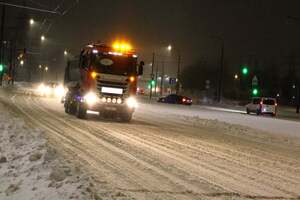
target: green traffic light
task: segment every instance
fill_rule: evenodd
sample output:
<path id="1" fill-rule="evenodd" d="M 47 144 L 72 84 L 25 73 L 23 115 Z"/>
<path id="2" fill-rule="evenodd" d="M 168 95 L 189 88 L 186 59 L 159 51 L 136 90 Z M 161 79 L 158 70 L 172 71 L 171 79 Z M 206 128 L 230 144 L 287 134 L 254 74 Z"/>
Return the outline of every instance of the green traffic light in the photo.
<path id="1" fill-rule="evenodd" d="M 242 71 L 243 75 L 247 75 L 249 71 L 247 67 L 243 67 Z"/>
<path id="2" fill-rule="evenodd" d="M 4 68 L 3 64 L 0 64 L 0 72 L 2 72 Z"/>
<path id="3" fill-rule="evenodd" d="M 152 86 L 155 86 L 155 80 L 152 80 L 151 83 Z"/>
<path id="4" fill-rule="evenodd" d="M 256 88 L 252 90 L 252 92 L 253 96 L 257 96 L 259 92 L 258 89 L 257 90 Z"/>

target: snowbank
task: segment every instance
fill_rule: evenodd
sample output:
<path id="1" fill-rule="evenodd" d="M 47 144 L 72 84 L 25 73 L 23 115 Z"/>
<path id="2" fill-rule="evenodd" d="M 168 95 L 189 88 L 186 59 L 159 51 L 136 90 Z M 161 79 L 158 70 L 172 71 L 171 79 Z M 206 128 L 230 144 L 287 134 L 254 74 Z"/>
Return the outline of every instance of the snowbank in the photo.
<path id="1" fill-rule="evenodd" d="M 44 138 L 41 130 L 34 130 L 27 127 L 23 120 L 16 118 L 4 111 L 3 106 L 0 104 L 0 186 L 0 200 L 20 200 L 35 199 L 51 200 L 55 199 L 59 200 L 66 199 L 101 199 L 94 191 L 94 184 L 91 177 L 90 177 L 73 164 L 67 163 L 57 151 L 49 146 Z"/>

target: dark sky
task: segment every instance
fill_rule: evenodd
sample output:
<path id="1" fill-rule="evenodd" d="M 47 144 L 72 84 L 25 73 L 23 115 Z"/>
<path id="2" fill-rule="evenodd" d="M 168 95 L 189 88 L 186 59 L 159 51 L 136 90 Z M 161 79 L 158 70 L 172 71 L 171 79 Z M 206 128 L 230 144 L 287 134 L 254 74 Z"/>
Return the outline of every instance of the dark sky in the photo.
<path id="1" fill-rule="evenodd" d="M 163 54 L 162 47 L 172 44 L 174 48 L 182 52 L 183 62 L 186 65 L 201 59 L 205 60 L 217 66 L 220 46 L 220 41 L 212 38 L 214 36 L 223 37 L 225 42 L 225 56 L 227 60 L 238 62 L 252 56 L 259 58 L 277 57 L 293 50 L 298 51 L 300 46 L 300 21 L 288 21 L 287 16 L 300 17 L 300 0 L 294 0 L 172 0 L 81 0 L 66 16 L 50 18 L 55 21 L 47 37 L 64 44 L 75 53 L 85 44 L 91 41 L 99 40 L 110 43 L 116 38 L 125 38 L 131 41 L 144 61 L 151 62 L 151 54 L 154 50 Z M 60 0 L 41 0 L 40 3 L 47 4 L 54 9 Z M 62 10 L 73 4 L 74 0 L 65 0 Z M 29 5 L 35 1 L 28 1 Z M 169 57 L 170 61 L 176 59 Z"/>

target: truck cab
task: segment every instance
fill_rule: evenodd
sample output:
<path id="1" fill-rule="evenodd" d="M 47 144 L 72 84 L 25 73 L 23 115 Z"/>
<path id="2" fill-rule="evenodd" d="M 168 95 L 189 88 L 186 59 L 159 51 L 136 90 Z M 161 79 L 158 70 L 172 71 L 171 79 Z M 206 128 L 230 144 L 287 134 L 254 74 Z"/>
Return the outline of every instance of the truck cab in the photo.
<path id="1" fill-rule="evenodd" d="M 123 121 L 130 121 L 137 106 L 137 102 L 135 96 L 137 89 L 137 84 L 138 76 L 142 75 L 144 62 L 141 62 L 138 66 L 137 62 L 138 56 L 129 47 L 123 44 L 115 45 L 112 47 L 101 44 L 90 44 L 81 50 L 80 55 L 73 60 L 68 62 L 65 72 L 65 85 L 68 89 L 64 102 L 64 105 L 66 113 L 75 114 L 79 118 L 85 118 L 86 116 L 87 110 L 98 111 L 101 115 L 105 116 L 112 113 L 118 115 Z"/>

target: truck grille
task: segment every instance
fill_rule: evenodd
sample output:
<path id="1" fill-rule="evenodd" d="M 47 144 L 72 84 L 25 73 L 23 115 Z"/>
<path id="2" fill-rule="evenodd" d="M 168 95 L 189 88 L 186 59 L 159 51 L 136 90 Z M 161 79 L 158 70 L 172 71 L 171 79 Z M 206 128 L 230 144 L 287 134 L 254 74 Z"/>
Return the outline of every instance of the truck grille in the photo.
<path id="1" fill-rule="evenodd" d="M 109 81 L 99 80 L 98 78 L 97 83 L 97 90 L 98 90 L 100 95 L 102 95 L 101 90 L 102 87 L 120 88 L 124 89 L 123 90 L 123 95 L 128 93 L 128 86 L 127 82 L 117 82 Z M 109 94 L 107 95 L 114 96 L 119 96 L 121 95 L 115 94 Z"/>

